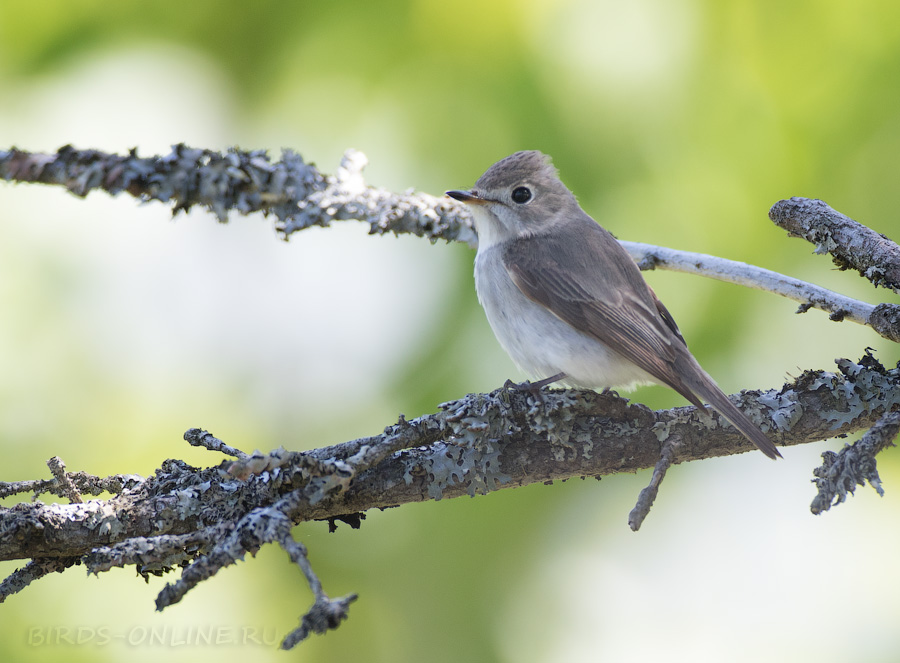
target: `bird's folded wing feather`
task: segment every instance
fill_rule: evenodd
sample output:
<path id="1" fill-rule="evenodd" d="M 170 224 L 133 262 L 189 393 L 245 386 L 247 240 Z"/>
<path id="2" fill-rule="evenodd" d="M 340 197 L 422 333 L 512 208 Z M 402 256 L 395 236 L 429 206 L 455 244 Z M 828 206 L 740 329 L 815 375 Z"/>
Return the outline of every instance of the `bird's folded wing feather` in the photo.
<path id="1" fill-rule="evenodd" d="M 582 226 L 576 238 L 566 236 L 565 231 L 518 240 L 509 244 L 503 252 L 504 264 L 512 280 L 527 297 L 544 306 L 566 323 L 603 343 L 658 379 L 681 392 L 684 386 L 675 374 L 674 362 L 685 350 L 684 342 L 671 316 L 646 283 L 629 255 L 608 232 L 590 220 L 591 226 Z"/>

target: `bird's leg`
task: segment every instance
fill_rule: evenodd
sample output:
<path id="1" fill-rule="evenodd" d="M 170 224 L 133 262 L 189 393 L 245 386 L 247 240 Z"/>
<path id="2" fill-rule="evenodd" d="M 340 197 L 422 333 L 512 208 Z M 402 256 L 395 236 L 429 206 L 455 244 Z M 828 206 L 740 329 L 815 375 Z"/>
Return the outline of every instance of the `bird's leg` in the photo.
<path id="1" fill-rule="evenodd" d="M 544 402 L 540 392 L 543 387 L 563 379 L 567 376 L 563 371 L 550 377 L 533 382 L 527 380 L 520 383 L 515 383 L 508 379 L 504 384 L 504 389 L 514 389 L 520 391 L 526 391 L 539 401 Z"/>
<path id="2" fill-rule="evenodd" d="M 560 372 L 556 374 L 547 378 L 545 378 L 531 384 L 534 389 L 539 390 L 546 386 L 558 381 L 565 379 L 567 376 L 565 372 Z"/>

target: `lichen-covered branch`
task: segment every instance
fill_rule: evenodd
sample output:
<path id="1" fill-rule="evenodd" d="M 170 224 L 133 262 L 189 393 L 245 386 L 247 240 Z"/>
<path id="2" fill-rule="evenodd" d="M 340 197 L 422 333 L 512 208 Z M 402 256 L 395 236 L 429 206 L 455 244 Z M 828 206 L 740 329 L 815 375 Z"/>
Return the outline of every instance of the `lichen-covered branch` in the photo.
<path id="1" fill-rule="evenodd" d="M 81 472 L 65 472 L 66 481 L 65 485 L 61 484 L 58 478 L 39 480 L 29 480 L 14 482 L 6 482 L 0 481 L 0 498 L 25 493 L 33 493 L 36 497 L 45 493 L 66 497 L 73 484 L 79 495 L 99 495 L 104 492 L 119 494 L 126 488 L 132 488 L 144 479 L 137 475 L 114 475 L 107 477 L 100 477 Z M 66 471 L 63 465 L 62 470 Z"/>
<path id="2" fill-rule="evenodd" d="M 310 564 L 306 550 L 290 533 L 294 524 L 315 519 L 358 527 L 366 510 L 426 500 L 478 494 L 531 483 L 656 468 L 628 521 L 636 530 L 648 513 L 667 469 L 678 463 L 750 451 L 749 442 L 716 414 L 687 407 L 655 412 L 611 394 L 574 390 L 527 391 L 504 388 L 442 404 L 439 412 L 398 422 L 376 435 L 306 452 L 280 450 L 249 454 L 197 428 L 184 434 L 188 443 L 231 457 L 216 467 L 199 469 L 168 459 L 151 478 L 122 475 L 104 478 L 68 471 L 59 457 L 48 461 L 53 479 L 0 484 L 0 497 L 33 492 L 35 501 L 0 509 L 0 560 L 31 559 L 0 584 L 0 602 L 43 576 L 82 563 L 94 574 L 131 564 L 143 575 L 183 570 L 157 597 L 158 610 L 174 604 L 201 582 L 269 542 L 281 545 L 304 575 L 315 600 L 281 645 L 286 648 L 341 624 L 355 595 L 330 600 Z M 467 211 L 452 200 L 411 192 L 396 194 L 364 184 L 365 156 L 348 151 L 334 176 L 325 175 L 289 150 L 275 163 L 265 153 L 230 150 L 224 154 L 177 145 L 167 156 L 145 158 L 63 148 L 53 155 L 0 150 L 0 179 L 61 185 L 80 197 L 95 189 L 173 204 L 174 213 L 201 205 L 225 222 L 229 212 L 271 214 L 281 235 L 347 218 L 367 222 L 372 233 L 408 233 L 432 239 L 477 243 Z M 851 450 L 828 456 L 817 474 L 819 511 L 867 480 L 881 491 L 873 456 L 896 436 L 900 421 L 900 368 L 887 370 L 868 354 L 858 362 L 838 360 L 838 372 L 808 371 L 780 389 L 738 395 L 743 410 L 784 447 L 874 428 Z M 889 303 L 872 306 L 758 267 L 691 253 L 623 241 L 642 268 L 674 268 L 773 292 L 800 302 L 799 313 L 814 307 L 828 311 L 830 319 L 868 324 L 884 337 L 900 342 L 900 307 Z M 775 205 L 772 220 L 794 223 L 843 267 L 853 266 L 875 283 L 896 289 L 897 246 L 816 201 L 791 200 Z M 36 500 L 44 492 L 68 498 L 69 505 L 44 504 Z M 114 494 L 107 500 L 83 500 L 104 490 Z"/>
<path id="3" fill-rule="evenodd" d="M 0 583 L 0 603 L 4 602 L 7 598 L 21 591 L 33 582 L 52 573 L 61 573 L 78 561 L 78 557 L 52 557 L 48 558 L 35 558 L 23 567 L 13 572 Z"/>
<path id="4" fill-rule="evenodd" d="M 435 240 L 460 241 L 475 245 L 476 238 L 470 222 L 460 205 L 448 199 L 415 192 L 397 194 L 366 185 L 361 174 L 368 160 L 361 152 L 347 150 L 335 175 L 325 175 L 293 151 L 284 149 L 281 160 L 273 162 L 265 151 L 246 151 L 233 148 L 223 153 L 178 144 L 165 156 L 139 157 L 135 149 L 125 156 L 64 146 L 54 154 L 33 153 L 15 149 L 0 152 L 0 180 L 61 185 L 75 195 L 83 197 L 96 188 L 115 196 L 124 192 L 143 201 L 156 201 L 173 204 L 173 213 L 189 210 L 196 205 L 206 208 L 222 222 L 226 222 L 230 211 L 246 214 L 261 212 L 276 217 L 276 228 L 285 236 L 312 226 L 328 226 L 332 221 L 353 219 L 368 223 L 372 234 L 413 234 Z"/>
<path id="5" fill-rule="evenodd" d="M 107 500 L 64 505 L 27 502 L 0 511 L 0 560 L 76 556 L 131 540 L 157 536 L 181 536 L 241 520 L 255 509 L 275 504 L 293 522 L 328 519 L 393 505 L 482 493 L 537 482 L 581 476 L 600 476 L 655 467 L 662 443 L 676 434 L 681 440 L 671 451 L 673 464 L 748 451 L 752 448 L 740 434 L 711 411 L 701 414 L 693 406 L 655 412 L 614 395 L 578 390 L 544 390 L 541 402 L 528 394 L 504 388 L 488 394 L 473 394 L 443 405 L 441 411 L 397 424 L 377 436 L 304 453 L 275 450 L 251 472 L 231 459 L 216 467 L 198 470 L 178 461 L 166 461 L 157 473 Z M 900 369 L 885 369 L 867 354 L 859 363 L 840 359 L 837 372 L 808 371 L 781 389 L 741 394 L 742 408 L 784 447 L 868 429 L 885 413 L 900 407 Z M 322 471 L 329 463 L 338 468 L 363 451 L 372 450 L 373 463 L 346 470 Z M 180 541 L 183 548 L 201 548 L 220 535 L 209 531 L 205 538 Z M 399 428 L 405 448 L 383 455 L 373 452 L 384 444 L 396 450 Z"/>
<path id="6" fill-rule="evenodd" d="M 891 411 L 882 416 L 876 424 L 852 445 L 847 445 L 839 452 L 827 451 L 822 454 L 823 464 L 814 470 L 814 482 L 819 490 L 811 505 L 811 513 L 818 514 L 846 500 L 848 493 L 854 494 L 857 486 L 864 486 L 867 481 L 882 497 L 884 493 L 878 472 L 875 456 L 886 448 L 894 446 L 894 440 L 900 430 L 900 412 Z"/>
<path id="7" fill-rule="evenodd" d="M 232 456 L 216 467 L 197 469 L 170 459 L 149 479 L 84 480 L 55 463 L 57 479 L 28 489 L 44 492 L 103 484 L 121 488 L 112 498 L 59 505 L 31 501 L 0 509 L 0 560 L 32 559 L 0 584 L 0 602 L 43 576 L 82 563 L 94 574 L 131 564 L 144 576 L 182 569 L 181 578 L 166 586 L 157 598 L 158 610 L 177 602 L 191 589 L 267 543 L 281 544 L 307 578 L 315 601 L 281 646 L 290 648 L 310 634 L 336 627 L 346 616 L 355 595 L 330 600 L 310 566 L 304 548 L 290 537 L 292 525 L 311 520 L 343 521 L 358 527 L 362 511 L 413 502 L 469 495 L 552 480 L 630 472 L 657 466 L 652 481 L 629 520 L 634 527 L 646 516 L 664 473 L 673 464 L 750 451 L 748 441 L 715 413 L 684 407 L 655 412 L 614 395 L 578 390 L 544 390 L 539 399 L 526 390 L 500 389 L 488 394 L 475 394 L 441 405 L 441 411 L 387 427 L 381 434 L 307 452 L 279 450 L 249 455 L 196 428 L 184 434 L 188 441 Z M 882 427 L 898 425 L 897 416 L 884 418 L 900 406 L 900 368 L 887 370 L 868 354 L 858 362 L 838 360 L 838 372 L 808 371 L 780 389 L 739 395 L 741 407 L 784 447 L 867 429 L 880 421 Z M 878 476 L 854 468 L 854 457 L 843 460 L 840 476 Z M 891 435 L 877 435 L 882 446 Z"/>
<path id="8" fill-rule="evenodd" d="M 198 429 L 192 429 L 184 435 L 185 441 L 192 446 L 202 447 L 214 452 L 218 452 L 242 460 L 246 460 L 249 456 L 248 454 L 223 442 L 206 431 L 202 431 Z"/>
<path id="9" fill-rule="evenodd" d="M 900 246 L 884 236 L 833 209 L 822 200 L 795 197 L 775 203 L 768 214 L 774 223 L 788 231 L 791 235 L 801 237 L 814 244 L 816 253 L 830 253 L 835 264 L 841 269 L 854 269 L 877 286 L 889 288 L 900 294 Z"/>
<path id="10" fill-rule="evenodd" d="M 366 185 L 362 172 L 368 160 L 362 153 L 348 149 L 334 175 L 325 175 L 294 152 L 284 149 L 280 161 L 273 161 L 266 152 L 229 149 L 225 154 L 176 144 L 169 155 L 140 158 L 134 149 L 126 156 L 64 146 L 53 155 L 15 150 L 0 151 L 0 180 L 60 185 L 80 197 L 98 188 L 114 196 L 124 192 L 144 201 L 157 201 L 172 204 L 174 213 L 202 205 L 224 223 L 232 210 L 241 214 L 261 213 L 274 216 L 276 229 L 285 237 L 311 226 L 326 226 L 339 220 L 357 220 L 369 224 L 371 234 L 411 234 L 432 240 L 461 241 L 475 247 L 477 241 L 467 209 L 451 199 L 410 191 L 399 194 Z M 631 242 L 621 242 L 645 270 L 655 268 L 689 272 L 779 294 L 801 303 L 798 313 L 814 307 L 826 311 L 832 321 L 847 320 L 870 326 L 884 337 L 896 342 L 900 341 L 900 306 L 884 303 L 876 307 L 768 270 L 711 256 Z M 824 237 L 816 243 L 828 247 L 845 237 L 843 220 L 867 231 L 867 246 L 875 247 L 857 262 L 842 262 L 841 266 L 855 265 L 882 285 L 894 284 L 895 264 L 896 252 L 888 249 L 894 244 L 819 202 L 811 207 L 798 198 L 773 206 L 770 216 L 779 224 L 788 220 L 816 218 L 822 208 L 831 211 L 823 217 L 831 224 L 826 230 L 811 231 L 811 237 Z"/>

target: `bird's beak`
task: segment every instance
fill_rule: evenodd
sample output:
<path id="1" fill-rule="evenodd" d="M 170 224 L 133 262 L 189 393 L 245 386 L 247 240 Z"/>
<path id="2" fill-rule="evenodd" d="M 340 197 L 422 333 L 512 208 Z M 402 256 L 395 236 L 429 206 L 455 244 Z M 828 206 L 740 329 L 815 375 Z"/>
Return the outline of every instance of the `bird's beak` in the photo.
<path id="1" fill-rule="evenodd" d="M 450 197 L 467 204 L 482 205 L 487 203 L 488 201 L 480 196 L 474 191 L 451 190 L 444 193 Z"/>

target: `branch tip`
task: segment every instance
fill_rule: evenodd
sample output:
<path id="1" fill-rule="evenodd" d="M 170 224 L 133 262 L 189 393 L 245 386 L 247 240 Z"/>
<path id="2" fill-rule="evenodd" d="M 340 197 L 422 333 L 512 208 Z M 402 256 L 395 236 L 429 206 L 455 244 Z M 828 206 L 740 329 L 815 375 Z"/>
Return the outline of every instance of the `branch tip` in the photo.
<path id="1" fill-rule="evenodd" d="M 847 500 L 847 494 L 853 495 L 857 486 L 864 486 L 867 481 L 881 497 L 884 493 L 877 469 L 875 456 L 886 448 L 894 445 L 893 441 L 900 430 L 900 412 L 892 411 L 882 416 L 874 426 L 852 445 L 847 444 L 837 453 L 828 450 L 822 454 L 823 464 L 813 471 L 818 492 L 810 507 L 812 513 L 817 515 Z"/>
<path id="2" fill-rule="evenodd" d="M 886 237 L 835 210 L 821 200 L 797 197 L 776 202 L 770 210 L 769 217 L 774 223 L 788 232 L 790 236 L 800 237 L 815 245 L 815 253 L 830 253 L 835 264 L 840 270 L 853 269 L 877 287 L 886 287 L 900 294 L 900 246 Z"/>
<path id="3" fill-rule="evenodd" d="M 680 443 L 680 437 L 676 434 L 672 434 L 664 442 L 660 451 L 660 457 L 653 470 L 649 484 L 641 492 L 635 506 L 629 514 L 628 523 L 632 531 L 638 531 L 649 512 L 657 496 L 659 488 L 668 470 L 672 464 L 674 450 Z"/>
<path id="4" fill-rule="evenodd" d="M 228 445 L 207 431 L 197 428 L 192 428 L 184 433 L 183 439 L 193 446 L 201 447 L 243 460 L 248 458 L 248 454 L 234 447 Z"/>

